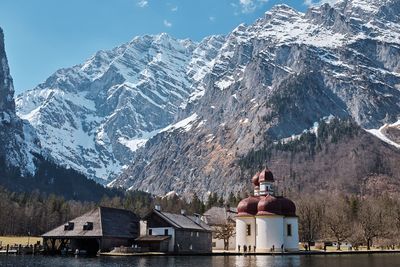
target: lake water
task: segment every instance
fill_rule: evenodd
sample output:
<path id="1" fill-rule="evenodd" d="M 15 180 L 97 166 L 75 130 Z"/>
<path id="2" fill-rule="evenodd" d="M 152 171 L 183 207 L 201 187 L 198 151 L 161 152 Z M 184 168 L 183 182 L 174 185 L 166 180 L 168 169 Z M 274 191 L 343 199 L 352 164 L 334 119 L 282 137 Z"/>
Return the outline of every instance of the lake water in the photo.
<path id="1" fill-rule="evenodd" d="M 172 256 L 168 257 L 164 256 L 148 257 L 100 257 L 88 258 L 37 256 L 0 256 L 0 267 L 23 266 L 36 266 L 34 267 L 47 266 L 55 267 L 64 266 L 101 267 L 123 267 L 127 266 L 138 267 L 148 267 L 152 266 L 159 267 L 196 267 L 200 266 L 219 267 L 223 266 L 230 267 L 315 267 L 383 267 L 400 266 L 400 254 L 374 254 L 370 255 L 362 254 L 357 255 L 316 255 L 308 256 L 304 255 L 282 256 Z"/>

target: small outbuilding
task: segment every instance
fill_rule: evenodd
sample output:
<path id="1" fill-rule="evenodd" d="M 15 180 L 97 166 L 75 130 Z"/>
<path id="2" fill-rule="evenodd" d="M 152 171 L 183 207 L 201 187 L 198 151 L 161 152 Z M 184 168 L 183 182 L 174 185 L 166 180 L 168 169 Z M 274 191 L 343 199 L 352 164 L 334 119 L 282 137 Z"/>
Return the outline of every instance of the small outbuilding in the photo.
<path id="1" fill-rule="evenodd" d="M 203 221 L 201 219 L 200 215 L 189 216 L 183 211 L 179 214 L 163 212 L 158 206 L 144 217 L 142 226 L 144 226 L 141 236 L 136 239 L 136 244 L 144 251 L 174 252 L 175 253 L 210 253 L 212 250 L 212 229 Z"/>
<path id="2" fill-rule="evenodd" d="M 90 254 L 96 253 L 99 251 L 111 251 L 114 247 L 125 246 L 131 246 L 136 238 L 139 236 L 139 224 L 140 220 L 137 215 L 127 210 L 104 207 L 98 207 L 88 212 L 83 215 L 71 220 L 60 226 L 44 234 L 43 237 L 44 244 L 48 251 L 56 252 L 65 249 L 85 251 Z"/>

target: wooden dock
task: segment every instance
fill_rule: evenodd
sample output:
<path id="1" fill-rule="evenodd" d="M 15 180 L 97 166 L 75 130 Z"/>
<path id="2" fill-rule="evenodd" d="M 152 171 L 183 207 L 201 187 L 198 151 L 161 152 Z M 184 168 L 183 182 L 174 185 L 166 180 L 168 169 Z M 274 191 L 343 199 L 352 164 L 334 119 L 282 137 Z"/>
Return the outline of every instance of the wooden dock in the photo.
<path id="1" fill-rule="evenodd" d="M 11 250 L 6 251 L 8 250 L 0 250 L 0 254 L 4 255 L 5 253 L 5 255 L 10 254 L 18 254 L 18 250 L 16 249 L 9 249 Z"/>
<path id="2" fill-rule="evenodd" d="M 35 245 L 25 246 L 20 245 L 16 246 L 12 246 L 8 245 L 4 247 L 0 247 L 0 255 L 17 254 L 24 254 L 24 255 L 28 254 L 32 254 L 34 255 L 40 253 L 42 248 L 39 246 Z"/>

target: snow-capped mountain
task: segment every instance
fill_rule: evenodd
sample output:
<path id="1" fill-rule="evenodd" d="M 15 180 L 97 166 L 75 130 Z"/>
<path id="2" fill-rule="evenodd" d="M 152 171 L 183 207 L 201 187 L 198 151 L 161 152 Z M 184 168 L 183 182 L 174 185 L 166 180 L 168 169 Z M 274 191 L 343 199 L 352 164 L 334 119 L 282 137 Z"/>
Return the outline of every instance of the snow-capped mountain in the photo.
<path id="1" fill-rule="evenodd" d="M 8 169 L 14 168 L 19 170 L 22 176 L 28 176 L 34 174 L 36 170 L 36 167 L 34 161 L 34 153 L 40 153 L 40 143 L 36 136 L 32 127 L 27 123 L 23 121 L 16 115 L 14 99 L 14 92 L 13 81 L 11 76 L 5 51 L 3 30 L 0 27 L 0 113 L 0 162 L 1 168 Z"/>
<path id="2" fill-rule="evenodd" d="M 152 138 L 143 149 L 138 151 L 130 166 L 111 185 L 154 192 L 161 195 L 173 190 L 180 194 L 190 195 L 195 187 L 198 194 L 214 191 L 226 195 L 233 191 L 240 191 L 248 182 L 237 162 L 254 150 L 261 149 L 271 143 L 299 134 L 312 127 L 318 122 L 330 117 L 354 120 L 357 124 L 391 145 L 398 144 L 400 111 L 400 6 L 398 0 L 343 0 L 332 6 L 326 4 L 310 8 L 305 14 L 285 5 L 277 5 L 252 25 L 240 25 L 228 35 L 209 67 L 209 71 L 203 77 L 197 100 L 186 105 L 186 109 L 179 113 L 181 120 Z M 368 140 L 376 150 L 396 158 L 399 152 L 396 147 L 363 136 L 361 140 Z M 354 178 L 349 189 L 370 174 L 371 169 L 365 166 L 357 170 L 351 169 L 347 175 Z M 363 154 L 368 152 L 360 148 L 363 144 L 353 141 L 354 151 L 361 149 Z M 327 179 L 330 177 L 319 177 L 316 171 L 310 179 Z M 340 168 L 338 161 L 332 161 L 331 169 Z M 283 175 L 292 167 L 285 166 L 279 174 Z M 400 179 L 400 173 L 392 171 L 391 176 Z"/>
<path id="3" fill-rule="evenodd" d="M 202 92 L 201 82 L 204 75 L 209 72 L 215 55 L 224 41 L 224 36 L 212 36 L 198 44 L 188 40 L 177 40 L 164 33 L 156 36 L 136 37 L 130 42 L 108 51 L 101 51 L 82 64 L 69 68 L 59 70 L 37 87 L 18 96 L 16 101 L 18 116 L 27 120 L 35 127 L 45 151 L 54 158 L 58 164 L 69 166 L 100 182 L 105 182 L 111 177 L 120 172 L 123 165 L 130 163 L 134 152 L 146 143 L 148 139 L 173 122 L 179 107 L 195 100 Z"/>
<path id="4" fill-rule="evenodd" d="M 212 191 L 226 195 L 233 191 L 241 191 L 247 184 L 246 171 L 239 167 L 241 161 L 253 153 L 281 140 L 296 139 L 307 129 L 317 127 L 318 123 L 332 118 L 351 119 L 366 130 L 351 139 L 336 144 L 337 154 L 328 153 L 329 148 L 317 155 L 328 160 L 319 164 L 330 165 L 328 159 L 338 157 L 347 159 L 335 161 L 325 172 L 338 175 L 337 169 L 347 170 L 349 188 L 356 188 L 357 182 L 367 180 L 373 167 L 384 165 L 385 175 L 398 180 L 400 174 L 393 163 L 375 163 L 381 154 L 398 160 L 400 105 L 400 2 L 393 0 L 340 0 L 333 6 L 326 4 L 310 8 L 305 14 L 285 5 L 277 5 L 251 25 L 240 25 L 226 36 L 211 36 L 198 43 L 187 40 L 177 40 L 165 34 L 137 37 L 130 42 L 108 51 L 101 51 L 82 64 L 58 71 L 37 87 L 18 96 L 16 103 L 18 115 L 32 124 L 38 134 L 44 151 L 59 164 L 73 168 L 98 181 L 105 182 L 117 177 L 109 186 L 139 189 L 163 195 L 171 190 L 188 197 L 195 190 L 200 195 Z M 298 175 L 309 175 L 298 162 L 281 168 L 286 156 L 278 153 L 270 164 L 282 178 L 297 171 Z M 353 163 L 361 168 L 343 168 L 340 164 L 351 164 L 355 151 L 369 160 Z M 307 179 L 318 180 L 318 167 Z M 371 147 L 365 150 L 360 140 L 370 143 Z M 326 186 L 327 176 L 317 185 Z M 309 166 L 317 163 L 307 160 Z M 299 158 L 301 153 L 291 158 Z"/>

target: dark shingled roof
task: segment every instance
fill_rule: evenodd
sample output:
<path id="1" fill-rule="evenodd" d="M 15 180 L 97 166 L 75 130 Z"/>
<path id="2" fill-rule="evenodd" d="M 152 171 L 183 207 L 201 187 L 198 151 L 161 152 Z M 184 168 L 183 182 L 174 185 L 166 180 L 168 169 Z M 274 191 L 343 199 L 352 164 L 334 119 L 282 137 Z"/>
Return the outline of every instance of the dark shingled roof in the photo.
<path id="1" fill-rule="evenodd" d="M 44 234 L 43 237 L 63 238 L 74 237 L 78 238 L 93 237 L 109 237 L 130 238 L 134 238 L 138 236 L 139 228 L 139 217 L 130 211 L 119 209 L 103 207 L 99 207 L 92 210 L 79 217 L 69 221 L 70 222 L 74 223 L 73 230 L 64 230 L 64 224 Z M 93 230 L 83 230 L 83 226 L 88 222 L 93 222 Z"/>
<path id="2" fill-rule="evenodd" d="M 159 211 L 154 209 L 152 212 L 156 214 L 162 218 L 174 227 L 176 228 L 183 229 L 187 229 L 203 231 L 210 231 L 212 230 L 210 226 L 206 224 L 206 223 L 195 216 L 184 215 L 182 214 L 177 214 L 166 212 Z"/>
<path id="3" fill-rule="evenodd" d="M 221 225 L 225 225 L 230 223 L 234 223 L 236 219 L 234 218 L 237 214 L 237 210 L 232 208 L 218 207 L 212 207 L 203 214 L 203 215 L 206 219 L 207 224 L 213 226 Z"/>

